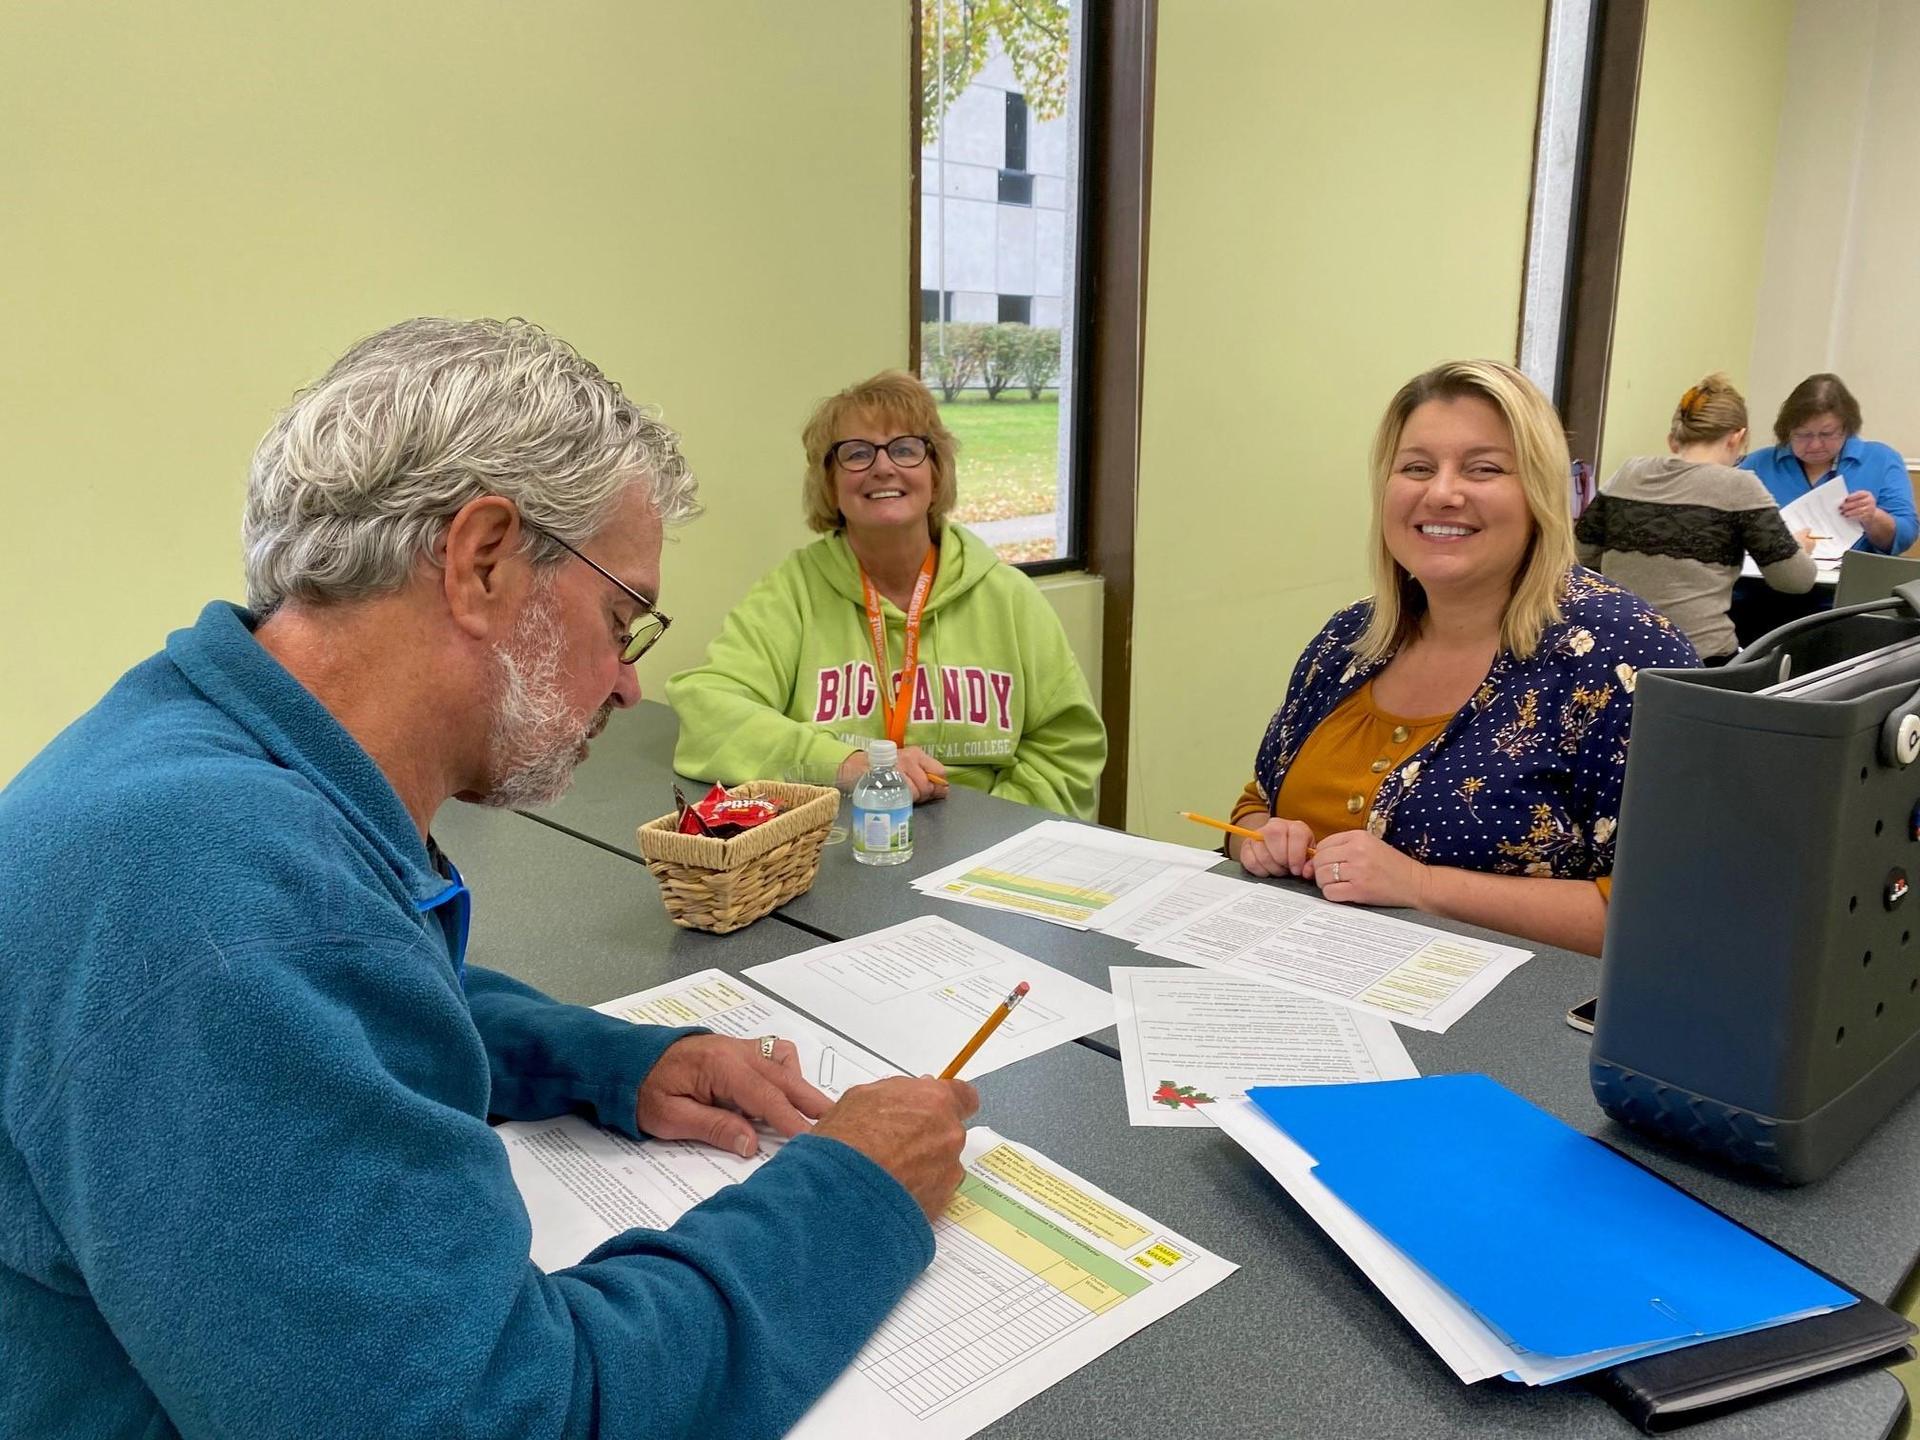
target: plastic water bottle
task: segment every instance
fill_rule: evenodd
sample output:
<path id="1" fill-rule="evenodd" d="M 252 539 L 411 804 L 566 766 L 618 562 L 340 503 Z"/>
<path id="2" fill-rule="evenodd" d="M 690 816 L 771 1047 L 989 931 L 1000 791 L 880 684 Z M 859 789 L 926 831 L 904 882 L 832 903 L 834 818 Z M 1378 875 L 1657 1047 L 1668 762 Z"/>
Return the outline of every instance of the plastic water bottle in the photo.
<path id="1" fill-rule="evenodd" d="M 896 768 L 897 745 L 889 739 L 872 739 L 868 745 L 869 769 L 857 780 L 851 795 L 853 852 L 857 862 L 872 865 L 891 865 L 906 862 L 912 855 L 911 829 L 913 804 L 911 788 Z"/>

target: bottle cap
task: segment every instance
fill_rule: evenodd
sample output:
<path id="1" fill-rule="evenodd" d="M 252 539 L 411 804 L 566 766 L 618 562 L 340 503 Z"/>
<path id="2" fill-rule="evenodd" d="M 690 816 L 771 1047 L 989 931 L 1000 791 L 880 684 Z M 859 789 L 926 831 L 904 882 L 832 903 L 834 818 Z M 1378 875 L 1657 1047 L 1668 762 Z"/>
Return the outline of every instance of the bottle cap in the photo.
<path id="1" fill-rule="evenodd" d="M 893 740 L 882 738 L 876 738 L 869 741 L 867 751 L 871 770 L 878 771 L 893 768 L 897 760 L 897 746 Z"/>

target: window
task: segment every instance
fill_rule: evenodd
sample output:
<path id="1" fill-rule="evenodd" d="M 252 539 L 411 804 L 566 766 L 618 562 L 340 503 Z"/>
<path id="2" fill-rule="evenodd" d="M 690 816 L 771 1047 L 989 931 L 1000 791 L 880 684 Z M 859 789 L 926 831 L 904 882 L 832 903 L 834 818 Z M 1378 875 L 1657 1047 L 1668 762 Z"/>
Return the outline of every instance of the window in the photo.
<path id="1" fill-rule="evenodd" d="M 1028 111 L 1025 95 L 1009 90 L 1005 95 L 1004 164 L 998 175 L 997 198 L 1002 205 L 1032 206 L 1033 202 L 1033 176 L 1028 170 L 1027 155 Z"/>
<path id="2" fill-rule="evenodd" d="M 1009 171 L 1023 172 L 1027 170 L 1027 144 L 1028 110 L 1024 95 L 1009 90 L 1005 95 L 1005 153 L 1004 168 Z"/>
<path id="3" fill-rule="evenodd" d="M 1083 147 L 1078 53 L 1086 0 L 1034 0 L 1011 6 L 988 0 L 920 0 L 917 245 L 921 327 L 917 345 L 920 368 L 961 446 L 955 519 L 974 529 L 1008 561 L 1057 569 L 1081 563 L 1083 523 L 1076 497 L 1073 355 L 1079 312 L 1075 261 L 1082 222 L 1078 178 Z"/>

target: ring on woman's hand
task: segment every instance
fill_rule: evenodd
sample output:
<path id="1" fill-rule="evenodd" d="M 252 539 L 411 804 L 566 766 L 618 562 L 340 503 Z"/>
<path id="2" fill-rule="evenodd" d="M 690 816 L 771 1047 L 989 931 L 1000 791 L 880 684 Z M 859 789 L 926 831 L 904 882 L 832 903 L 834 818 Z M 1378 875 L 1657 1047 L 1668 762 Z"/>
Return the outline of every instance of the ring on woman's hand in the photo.
<path id="1" fill-rule="evenodd" d="M 1332 865 L 1332 881 L 1339 884 L 1342 880 L 1342 867 L 1341 862 L 1336 860 Z"/>
<path id="2" fill-rule="evenodd" d="M 759 1052 L 763 1059 L 773 1060 L 775 1051 L 776 1037 L 772 1035 L 760 1037 L 758 1043 Z"/>

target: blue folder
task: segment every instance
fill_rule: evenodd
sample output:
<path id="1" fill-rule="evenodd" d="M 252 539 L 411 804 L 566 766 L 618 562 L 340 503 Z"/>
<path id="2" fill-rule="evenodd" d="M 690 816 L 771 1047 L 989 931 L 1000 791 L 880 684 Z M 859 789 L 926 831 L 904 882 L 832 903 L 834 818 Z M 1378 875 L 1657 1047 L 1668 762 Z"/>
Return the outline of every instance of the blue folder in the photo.
<path id="1" fill-rule="evenodd" d="M 1263 1112 L 1316 1161 L 1315 1175 L 1375 1230 L 1518 1347 L 1558 1358 L 1634 1346 L 1646 1353 L 1854 1303 L 1854 1295 L 1629 1160 L 1570 1128 L 1484 1075 L 1449 1075 L 1355 1085 L 1256 1087 L 1247 1093 Z"/>

